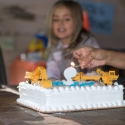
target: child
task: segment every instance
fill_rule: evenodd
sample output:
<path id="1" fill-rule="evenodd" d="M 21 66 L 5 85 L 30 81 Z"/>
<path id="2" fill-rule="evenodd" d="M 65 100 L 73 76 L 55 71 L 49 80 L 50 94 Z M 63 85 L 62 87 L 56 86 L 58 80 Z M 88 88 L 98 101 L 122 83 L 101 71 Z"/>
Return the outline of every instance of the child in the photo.
<path id="1" fill-rule="evenodd" d="M 76 2 L 68 0 L 64 0 L 60 1 L 57 1 L 54 5 L 50 12 L 48 20 L 48 37 L 49 41 L 50 53 L 47 64 L 47 72 L 49 79 L 54 80 L 58 79 L 59 80 L 63 79 L 63 72 L 67 67 L 71 66 L 71 62 L 75 62 L 76 66 L 78 64 L 77 60 L 74 60 L 73 55 L 74 54 L 72 54 L 74 50 L 84 46 L 90 46 L 95 48 L 99 48 L 99 46 L 95 38 L 91 36 L 91 34 L 84 29 L 83 24 L 83 12 L 81 6 Z M 78 68 L 77 71 L 80 71 L 80 68 Z"/>

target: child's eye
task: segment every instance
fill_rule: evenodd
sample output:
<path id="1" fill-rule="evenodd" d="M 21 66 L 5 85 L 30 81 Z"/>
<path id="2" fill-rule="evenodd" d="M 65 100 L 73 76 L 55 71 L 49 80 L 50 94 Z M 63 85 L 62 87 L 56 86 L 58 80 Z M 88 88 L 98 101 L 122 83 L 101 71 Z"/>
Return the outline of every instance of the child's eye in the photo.
<path id="1" fill-rule="evenodd" d="M 70 18 L 66 18 L 65 21 L 70 21 L 71 19 Z"/>
<path id="2" fill-rule="evenodd" d="M 58 19 L 53 19 L 53 22 L 58 22 L 60 20 Z"/>

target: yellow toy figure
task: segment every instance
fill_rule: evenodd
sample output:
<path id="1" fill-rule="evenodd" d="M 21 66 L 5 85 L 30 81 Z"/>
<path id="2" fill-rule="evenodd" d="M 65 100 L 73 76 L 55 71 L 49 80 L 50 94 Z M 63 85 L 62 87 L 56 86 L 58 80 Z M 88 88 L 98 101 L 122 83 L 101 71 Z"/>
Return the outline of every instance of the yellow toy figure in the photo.
<path id="1" fill-rule="evenodd" d="M 35 71 L 31 72 L 26 72 L 26 73 L 24 77 L 26 80 L 27 81 L 30 83 L 31 82 L 33 84 L 37 83 L 38 81 L 42 87 L 47 88 L 51 88 L 52 86 L 52 81 L 50 80 L 48 80 L 47 73 L 46 74 L 46 69 L 43 67 L 39 67 L 41 66 L 37 67 L 37 69 Z"/>
<path id="2" fill-rule="evenodd" d="M 47 43 L 48 41 L 46 36 L 42 34 L 36 34 L 35 36 L 31 41 L 28 47 L 28 49 L 27 54 L 28 52 L 27 56 L 28 54 L 28 59 L 31 60 L 36 60 L 37 61 L 45 59 L 46 58 L 45 54 L 46 56 L 45 52 L 47 45 Z"/>
<path id="3" fill-rule="evenodd" d="M 76 76 L 72 78 L 74 81 L 89 81 L 87 80 L 92 81 L 98 81 L 102 79 L 103 83 L 108 85 L 112 85 L 114 80 L 117 80 L 119 76 L 120 75 L 116 75 L 115 72 L 116 71 L 113 71 L 105 72 L 100 69 L 97 69 L 96 72 L 96 74 L 92 75 L 86 75 L 82 72 L 79 72 Z"/>
<path id="4" fill-rule="evenodd" d="M 44 46 L 43 41 L 39 39 L 33 38 L 30 43 L 28 47 L 28 52 L 33 52 L 37 51 L 44 50 L 45 47 Z"/>

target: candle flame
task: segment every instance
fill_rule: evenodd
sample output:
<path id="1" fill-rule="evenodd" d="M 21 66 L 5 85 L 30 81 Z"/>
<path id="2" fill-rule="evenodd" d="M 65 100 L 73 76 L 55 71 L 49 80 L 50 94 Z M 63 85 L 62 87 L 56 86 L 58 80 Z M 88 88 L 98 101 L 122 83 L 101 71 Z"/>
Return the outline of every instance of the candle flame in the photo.
<path id="1" fill-rule="evenodd" d="M 71 66 L 73 66 L 74 68 L 75 64 L 74 62 L 73 62 L 71 62 Z"/>

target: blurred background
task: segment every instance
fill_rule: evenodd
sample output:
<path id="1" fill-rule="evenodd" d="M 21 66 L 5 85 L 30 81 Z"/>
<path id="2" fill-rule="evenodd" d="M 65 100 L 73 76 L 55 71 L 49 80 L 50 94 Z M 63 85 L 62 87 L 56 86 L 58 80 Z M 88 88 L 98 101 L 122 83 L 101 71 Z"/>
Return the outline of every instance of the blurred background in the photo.
<path id="1" fill-rule="evenodd" d="M 0 0 L 0 44 L 2 51 L 6 73 L 7 79 L 7 83 L 11 85 L 12 84 L 17 84 L 21 81 L 23 81 L 25 70 L 31 71 L 35 69 L 39 65 L 46 67 L 46 52 L 45 52 L 48 41 L 47 42 L 46 29 L 46 21 L 47 15 L 54 2 L 58 0 Z M 90 32 L 94 35 L 99 42 L 102 48 L 123 51 L 125 50 L 125 0 L 75 0 L 79 2 L 86 11 L 87 12 L 83 15 L 86 22 L 86 26 Z M 122 71 L 123 76 L 125 71 Z"/>

